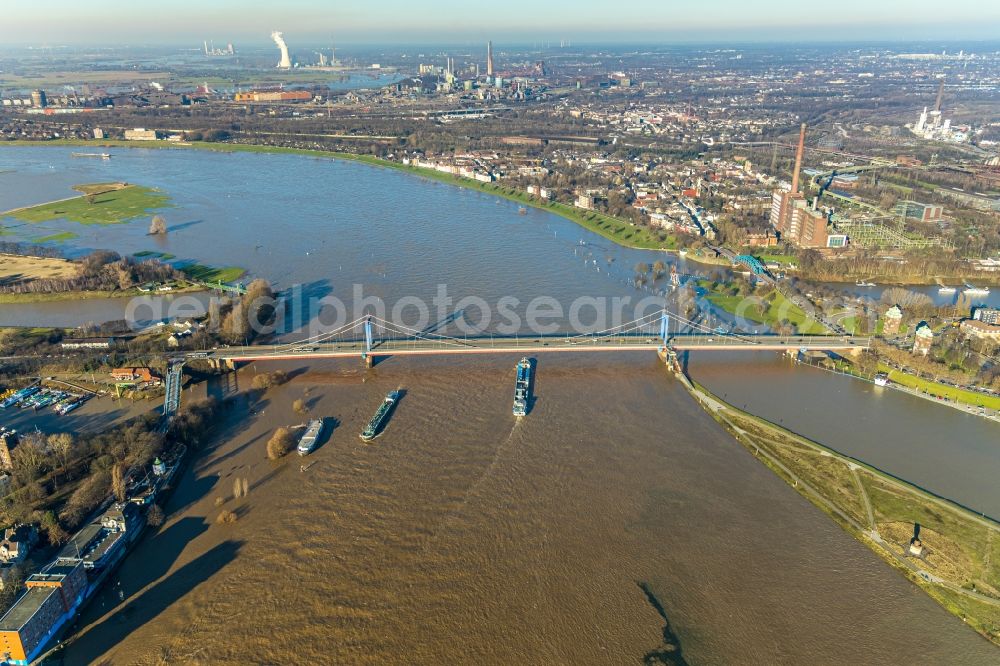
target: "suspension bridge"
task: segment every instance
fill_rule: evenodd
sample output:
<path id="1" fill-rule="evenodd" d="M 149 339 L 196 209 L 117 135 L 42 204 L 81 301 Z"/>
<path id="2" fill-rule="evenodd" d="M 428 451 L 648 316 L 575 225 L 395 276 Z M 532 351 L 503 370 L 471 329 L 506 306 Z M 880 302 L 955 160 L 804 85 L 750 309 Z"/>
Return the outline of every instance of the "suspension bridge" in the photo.
<path id="1" fill-rule="evenodd" d="M 335 330 L 292 342 L 227 347 L 189 352 L 184 356 L 188 359 L 207 359 L 213 362 L 233 364 L 253 361 L 360 357 L 370 365 L 376 357 L 399 356 L 424 356 L 454 354 L 527 354 L 558 352 L 601 352 L 654 351 L 659 353 L 693 351 L 815 351 L 860 350 L 870 346 L 870 338 L 832 335 L 771 335 L 724 332 L 664 310 L 597 332 L 573 335 L 564 333 L 500 335 L 486 333 L 462 337 L 439 334 L 431 328 L 415 329 L 371 315 L 361 317 Z"/>

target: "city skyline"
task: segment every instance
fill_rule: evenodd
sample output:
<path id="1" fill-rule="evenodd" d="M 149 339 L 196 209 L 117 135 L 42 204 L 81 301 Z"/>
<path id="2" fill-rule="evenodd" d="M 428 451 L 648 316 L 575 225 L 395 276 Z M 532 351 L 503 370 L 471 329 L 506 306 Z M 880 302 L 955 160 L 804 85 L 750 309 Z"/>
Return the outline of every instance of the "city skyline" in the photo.
<path id="1" fill-rule="evenodd" d="M 340 43 L 470 43 L 492 39 L 518 43 L 567 40 L 621 43 L 743 41 L 822 41 L 983 40 L 995 38 L 1000 27 L 1000 7 L 986 7 L 970 0 L 955 0 L 943 15 L 938 4 L 923 0 L 907 3 L 907 12 L 901 14 L 897 8 L 856 0 L 839 3 L 837 12 L 805 11 L 802 5 L 788 0 L 771 0 L 751 5 L 733 0 L 717 0 L 698 12 L 684 3 L 637 0 L 624 11 L 609 16 L 606 6 L 594 1 L 534 3 L 518 0 L 505 3 L 503 14 L 488 13 L 482 6 L 445 0 L 418 7 L 400 0 L 386 0 L 376 5 L 353 6 L 349 3 L 291 0 L 278 6 L 255 6 L 251 16 L 242 0 L 218 0 L 209 8 L 193 0 L 176 0 L 170 13 L 150 21 L 154 5 L 138 2 L 124 7 L 112 0 L 96 0 L 85 4 L 63 0 L 51 0 L 44 15 L 28 4 L 7 8 L 7 19 L 0 28 L 0 40 L 9 44 L 85 44 L 112 41 L 127 45 L 199 43 L 205 33 L 265 45 L 272 30 L 279 30 L 297 42 L 335 38 Z"/>

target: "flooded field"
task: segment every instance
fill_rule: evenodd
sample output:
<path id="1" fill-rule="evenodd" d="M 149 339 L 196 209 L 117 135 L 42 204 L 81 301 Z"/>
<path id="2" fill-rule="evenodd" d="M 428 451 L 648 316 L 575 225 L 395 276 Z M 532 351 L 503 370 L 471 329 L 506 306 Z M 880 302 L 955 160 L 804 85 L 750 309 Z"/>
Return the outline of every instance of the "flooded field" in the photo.
<path id="1" fill-rule="evenodd" d="M 81 617 L 79 637 L 67 652 L 67 664 L 420 663 L 636 663 L 664 654 L 665 614 L 681 648 L 669 654 L 690 663 L 995 663 L 997 651 L 846 534 L 733 442 L 651 358 L 539 358 L 535 404 L 519 423 L 509 413 L 516 358 L 428 362 L 391 359 L 366 372 L 353 363 L 288 366 L 294 378 L 257 398 L 248 393 L 253 366 L 210 391 L 237 397 L 215 437 L 186 472 L 168 506 L 168 521 L 126 560 L 114 584 Z M 317 415 L 337 425 L 312 456 L 270 462 L 264 446 L 274 427 L 298 424 Z M 365 446 L 357 435 L 387 390 L 406 391 L 383 436 Z M 234 478 L 249 479 L 249 496 L 231 500 Z M 237 512 L 236 524 L 215 524 L 222 507 Z M 295 414 L 290 406 L 297 397 L 307 401 L 310 415 Z"/>

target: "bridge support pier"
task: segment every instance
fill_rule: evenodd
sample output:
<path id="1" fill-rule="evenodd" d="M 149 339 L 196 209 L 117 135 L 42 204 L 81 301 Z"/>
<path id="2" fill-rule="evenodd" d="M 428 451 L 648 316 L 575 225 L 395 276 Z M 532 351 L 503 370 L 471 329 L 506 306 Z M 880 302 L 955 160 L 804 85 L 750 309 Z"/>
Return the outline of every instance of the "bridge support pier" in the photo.
<path id="1" fill-rule="evenodd" d="M 220 359 L 210 358 L 209 363 L 211 368 L 216 371 L 226 370 L 231 371 L 236 371 L 236 362 L 231 359 Z"/>
<path id="2" fill-rule="evenodd" d="M 664 346 L 659 348 L 657 351 L 658 355 L 670 371 L 676 374 L 682 374 L 682 370 L 676 350 L 668 346 Z"/>
<path id="3" fill-rule="evenodd" d="M 364 365 L 367 369 L 371 369 L 374 364 L 374 357 L 367 354 L 363 356 Z"/>

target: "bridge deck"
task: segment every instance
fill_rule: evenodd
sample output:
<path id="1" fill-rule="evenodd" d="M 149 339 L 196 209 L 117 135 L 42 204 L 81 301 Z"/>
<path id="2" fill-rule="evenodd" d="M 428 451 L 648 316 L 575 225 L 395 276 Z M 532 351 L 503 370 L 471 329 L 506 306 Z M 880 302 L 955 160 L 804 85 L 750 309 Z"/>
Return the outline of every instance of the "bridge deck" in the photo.
<path id="1" fill-rule="evenodd" d="M 309 358 L 337 358 L 367 356 L 391 356 L 457 354 L 650 351 L 662 348 L 662 341 L 654 335 L 604 337 L 596 339 L 577 339 L 558 336 L 544 336 L 517 338 L 501 337 L 479 337 L 453 340 L 431 341 L 420 339 L 388 339 L 375 342 L 367 353 L 365 340 L 340 341 L 331 343 L 301 343 L 229 347 L 187 354 L 188 358 L 207 358 L 222 361 L 243 361 Z M 677 351 L 779 351 L 790 350 L 825 351 L 863 349 L 870 345 L 870 338 L 843 336 L 758 336 L 743 338 L 718 335 L 682 335 L 670 338 L 670 346 Z"/>

